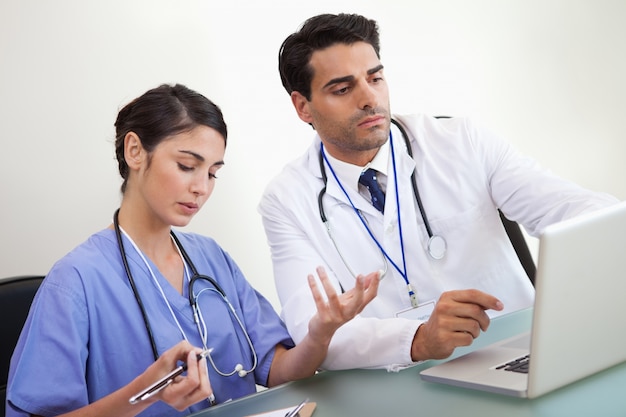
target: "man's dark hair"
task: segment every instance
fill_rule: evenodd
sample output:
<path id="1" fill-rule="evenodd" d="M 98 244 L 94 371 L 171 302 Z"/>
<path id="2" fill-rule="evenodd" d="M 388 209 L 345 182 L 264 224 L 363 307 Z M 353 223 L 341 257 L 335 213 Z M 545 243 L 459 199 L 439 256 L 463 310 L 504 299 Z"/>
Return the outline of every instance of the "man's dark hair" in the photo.
<path id="1" fill-rule="evenodd" d="M 357 42 L 365 42 L 371 45 L 380 59 L 380 48 L 378 26 L 375 21 L 356 14 L 323 14 L 309 18 L 304 23 L 300 30 L 287 37 L 281 46 L 279 52 L 279 70 L 283 86 L 290 95 L 294 90 L 302 94 L 309 101 L 311 97 L 311 82 L 313 78 L 313 70 L 309 64 L 313 53 L 339 43 L 350 45 Z"/>

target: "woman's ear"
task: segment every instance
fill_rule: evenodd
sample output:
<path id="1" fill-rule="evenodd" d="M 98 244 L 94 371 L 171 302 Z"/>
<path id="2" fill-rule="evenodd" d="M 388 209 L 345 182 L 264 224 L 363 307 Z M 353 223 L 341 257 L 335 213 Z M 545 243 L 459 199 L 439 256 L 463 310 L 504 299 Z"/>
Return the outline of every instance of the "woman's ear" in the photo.
<path id="1" fill-rule="evenodd" d="M 294 90 L 291 94 L 292 103 L 300 119 L 305 122 L 312 125 L 313 121 L 313 118 L 310 113 L 309 108 L 309 101 L 300 93 Z"/>
<path id="2" fill-rule="evenodd" d="M 131 131 L 132 132 L 127 133 L 124 139 L 124 157 L 127 164 L 130 169 L 139 169 L 143 160 L 145 156 L 145 152 L 140 139 L 136 133 Z"/>

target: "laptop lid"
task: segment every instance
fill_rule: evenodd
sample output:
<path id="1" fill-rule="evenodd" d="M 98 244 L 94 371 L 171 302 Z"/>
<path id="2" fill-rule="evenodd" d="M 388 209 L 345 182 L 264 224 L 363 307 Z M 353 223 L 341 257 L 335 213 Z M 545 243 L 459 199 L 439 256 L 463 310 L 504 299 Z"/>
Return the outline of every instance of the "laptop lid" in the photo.
<path id="1" fill-rule="evenodd" d="M 623 301 L 626 294 L 626 202 L 612 206 L 547 227 L 540 238 L 533 323 L 529 340 L 506 340 L 420 372 L 423 379 L 510 395 L 534 398 L 626 360 L 626 321 Z M 522 354 L 529 343 L 531 356 L 529 374 L 521 374 L 495 369 L 509 357 Z"/>

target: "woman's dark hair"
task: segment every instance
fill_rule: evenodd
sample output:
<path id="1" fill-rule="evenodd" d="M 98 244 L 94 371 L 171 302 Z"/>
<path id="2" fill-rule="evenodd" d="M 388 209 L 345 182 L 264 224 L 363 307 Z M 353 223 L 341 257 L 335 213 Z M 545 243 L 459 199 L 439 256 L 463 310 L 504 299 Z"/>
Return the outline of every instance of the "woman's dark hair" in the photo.
<path id="1" fill-rule="evenodd" d="M 304 23 L 300 30 L 287 37 L 281 46 L 279 52 L 279 71 L 282 83 L 289 95 L 294 91 L 301 93 L 308 101 L 311 97 L 311 82 L 313 78 L 313 69 L 309 64 L 312 55 L 315 51 L 323 49 L 338 43 L 351 44 L 362 41 L 371 45 L 380 59 L 380 48 L 378 26 L 375 21 L 356 14 L 323 14 L 309 18 Z"/>
<path id="2" fill-rule="evenodd" d="M 125 193 L 129 171 L 124 155 L 124 139 L 129 132 L 134 132 L 139 138 L 144 149 L 150 154 L 157 145 L 167 138 L 182 132 L 190 130 L 198 126 L 206 126 L 214 129 L 223 136 L 225 143 L 227 136 L 227 127 L 220 108 L 204 96 L 180 84 L 172 85 L 163 84 L 146 92 L 123 107 L 119 112 L 115 123 L 116 133 L 116 155 L 120 174 L 124 180 L 120 190 Z"/>

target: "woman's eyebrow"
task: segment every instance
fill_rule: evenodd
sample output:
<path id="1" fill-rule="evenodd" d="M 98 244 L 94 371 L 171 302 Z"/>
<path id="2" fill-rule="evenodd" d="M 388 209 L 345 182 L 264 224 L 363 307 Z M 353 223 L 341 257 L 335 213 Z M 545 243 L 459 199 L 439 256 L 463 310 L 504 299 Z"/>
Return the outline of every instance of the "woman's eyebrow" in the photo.
<path id="1" fill-rule="evenodd" d="M 201 162 L 205 162 L 206 158 L 201 155 L 195 152 L 188 150 L 187 150 L 182 149 L 178 151 L 181 153 L 187 154 L 193 157 L 199 161 Z M 225 161 L 224 163 L 223 159 L 212 164 L 212 166 L 220 166 L 225 165 Z"/>
<path id="2" fill-rule="evenodd" d="M 181 149 L 179 152 L 184 153 L 190 155 L 196 159 L 202 162 L 206 161 L 205 160 L 205 158 L 201 155 L 195 152 L 188 150 Z"/>

